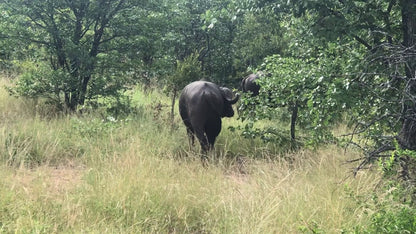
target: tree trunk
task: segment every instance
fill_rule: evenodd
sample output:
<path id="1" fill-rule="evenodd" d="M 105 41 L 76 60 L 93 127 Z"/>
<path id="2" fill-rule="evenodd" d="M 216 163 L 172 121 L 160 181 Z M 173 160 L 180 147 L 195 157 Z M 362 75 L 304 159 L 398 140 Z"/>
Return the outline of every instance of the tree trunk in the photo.
<path id="1" fill-rule="evenodd" d="M 174 122 L 174 110 L 176 99 L 177 94 L 177 90 L 178 89 L 174 88 L 172 97 L 171 110 L 171 126 L 173 130 Z"/>
<path id="2" fill-rule="evenodd" d="M 78 103 L 80 105 L 84 105 L 87 93 L 88 85 L 89 82 L 91 78 L 91 75 L 86 75 L 88 76 L 84 76 L 84 79 L 83 77 L 80 89 L 80 93 Z M 90 73 L 89 70 L 88 73 Z"/>
<path id="3" fill-rule="evenodd" d="M 68 111 L 72 112 L 76 111 L 78 104 L 78 92 L 75 90 L 65 94 L 65 103 L 68 110 Z"/>
<path id="4" fill-rule="evenodd" d="M 291 132 L 290 132 L 291 134 L 291 140 L 294 141 L 295 141 L 295 134 L 296 122 L 298 114 L 298 103 L 297 101 L 293 104 L 292 108 L 291 123 L 291 128 L 290 126 Z"/>
<path id="5" fill-rule="evenodd" d="M 403 56 L 406 60 L 405 67 L 406 79 L 408 82 L 406 90 L 406 96 L 411 97 L 416 96 L 416 84 L 415 80 L 416 76 L 416 1 L 412 0 L 401 0 L 400 2 L 401 6 L 402 18 L 403 43 L 406 52 Z M 409 100 L 405 100 L 405 106 L 403 115 L 404 119 L 402 127 L 398 139 L 401 147 L 405 149 L 416 150 L 416 103 L 413 98 L 409 98 Z"/>

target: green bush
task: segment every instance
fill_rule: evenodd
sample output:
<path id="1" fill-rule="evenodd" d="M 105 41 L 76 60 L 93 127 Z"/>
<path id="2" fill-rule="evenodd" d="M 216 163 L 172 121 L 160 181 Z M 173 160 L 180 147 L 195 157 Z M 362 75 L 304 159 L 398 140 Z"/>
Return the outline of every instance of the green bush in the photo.
<path id="1" fill-rule="evenodd" d="M 21 96 L 29 98 L 45 98 L 51 103 L 61 108 L 62 108 L 63 103 L 61 99 L 61 91 L 65 89 L 70 89 L 73 87 L 64 87 L 74 83 L 71 79 L 70 75 L 62 70 L 53 70 L 46 64 L 42 62 L 30 61 L 26 61 L 19 64 L 23 73 L 19 76 L 15 86 L 9 89 L 10 93 L 16 96 Z"/>
<path id="2" fill-rule="evenodd" d="M 369 231 L 371 233 L 416 233 L 416 209 L 411 207 L 404 206 L 396 209 L 392 209 L 386 206 L 382 208 L 372 216 L 372 222 Z"/>
<path id="3" fill-rule="evenodd" d="M 371 194 L 364 196 L 356 196 L 352 191 L 347 188 L 347 193 L 351 199 L 353 199 L 356 204 L 357 205 L 365 210 L 365 214 L 369 216 L 369 224 L 366 226 L 356 226 L 354 233 L 416 233 L 416 208 L 409 198 L 411 195 L 409 191 L 404 188 L 396 181 L 392 181 L 385 186 L 381 188 L 379 192 L 375 191 Z M 383 191 L 385 193 L 379 193 Z"/>

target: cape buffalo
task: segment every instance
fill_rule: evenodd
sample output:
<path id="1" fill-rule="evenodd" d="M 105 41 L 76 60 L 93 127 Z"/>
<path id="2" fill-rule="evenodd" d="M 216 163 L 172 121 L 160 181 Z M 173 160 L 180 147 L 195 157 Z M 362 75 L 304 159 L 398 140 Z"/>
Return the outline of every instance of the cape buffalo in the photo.
<path id="1" fill-rule="evenodd" d="M 260 86 L 255 82 L 260 76 L 257 74 L 250 74 L 242 80 L 241 85 L 242 91 L 245 92 L 251 92 L 252 94 L 252 96 L 257 96 L 259 93 Z"/>
<path id="2" fill-rule="evenodd" d="M 221 130 L 221 117 L 231 117 L 235 114 L 231 105 L 234 104 L 239 100 L 239 93 L 234 97 L 231 90 L 227 88 L 219 86 L 213 83 L 204 81 L 197 81 L 187 85 L 183 90 L 179 99 L 179 111 L 182 119 L 186 127 L 188 136 L 189 136 L 191 145 L 194 145 L 194 136 L 195 134 L 200 143 L 201 149 L 204 153 L 213 148 L 215 141 Z"/>

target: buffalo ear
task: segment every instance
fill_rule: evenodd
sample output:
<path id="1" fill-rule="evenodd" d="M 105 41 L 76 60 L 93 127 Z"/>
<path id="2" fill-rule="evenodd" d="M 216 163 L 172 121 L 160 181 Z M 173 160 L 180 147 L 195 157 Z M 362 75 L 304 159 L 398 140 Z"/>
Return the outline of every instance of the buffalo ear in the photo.
<path id="1" fill-rule="evenodd" d="M 240 95 L 237 93 L 234 98 L 234 96 L 233 92 L 229 89 L 224 87 L 220 87 L 220 90 L 222 95 L 225 100 L 231 104 L 235 104 L 238 100 Z"/>
<path id="2" fill-rule="evenodd" d="M 231 90 L 225 87 L 219 87 L 221 94 L 222 95 L 224 99 L 229 100 L 233 98 L 233 94 Z"/>

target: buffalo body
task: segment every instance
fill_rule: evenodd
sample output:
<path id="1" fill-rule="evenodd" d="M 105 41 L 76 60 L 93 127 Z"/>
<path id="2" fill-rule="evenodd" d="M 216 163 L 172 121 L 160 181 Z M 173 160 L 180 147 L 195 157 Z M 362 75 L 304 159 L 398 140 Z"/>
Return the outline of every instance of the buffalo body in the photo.
<path id="1" fill-rule="evenodd" d="M 194 134 L 200 142 L 202 151 L 205 152 L 213 148 L 216 138 L 220 133 L 222 124 L 220 119 L 223 117 L 232 117 L 234 113 L 232 105 L 236 103 L 239 97 L 239 95 L 234 96 L 231 90 L 227 88 L 219 86 L 213 83 L 204 81 L 197 81 L 187 85 L 183 90 L 179 99 L 179 111 L 182 119 L 186 127 L 188 135 L 192 146 L 194 142 Z"/>

